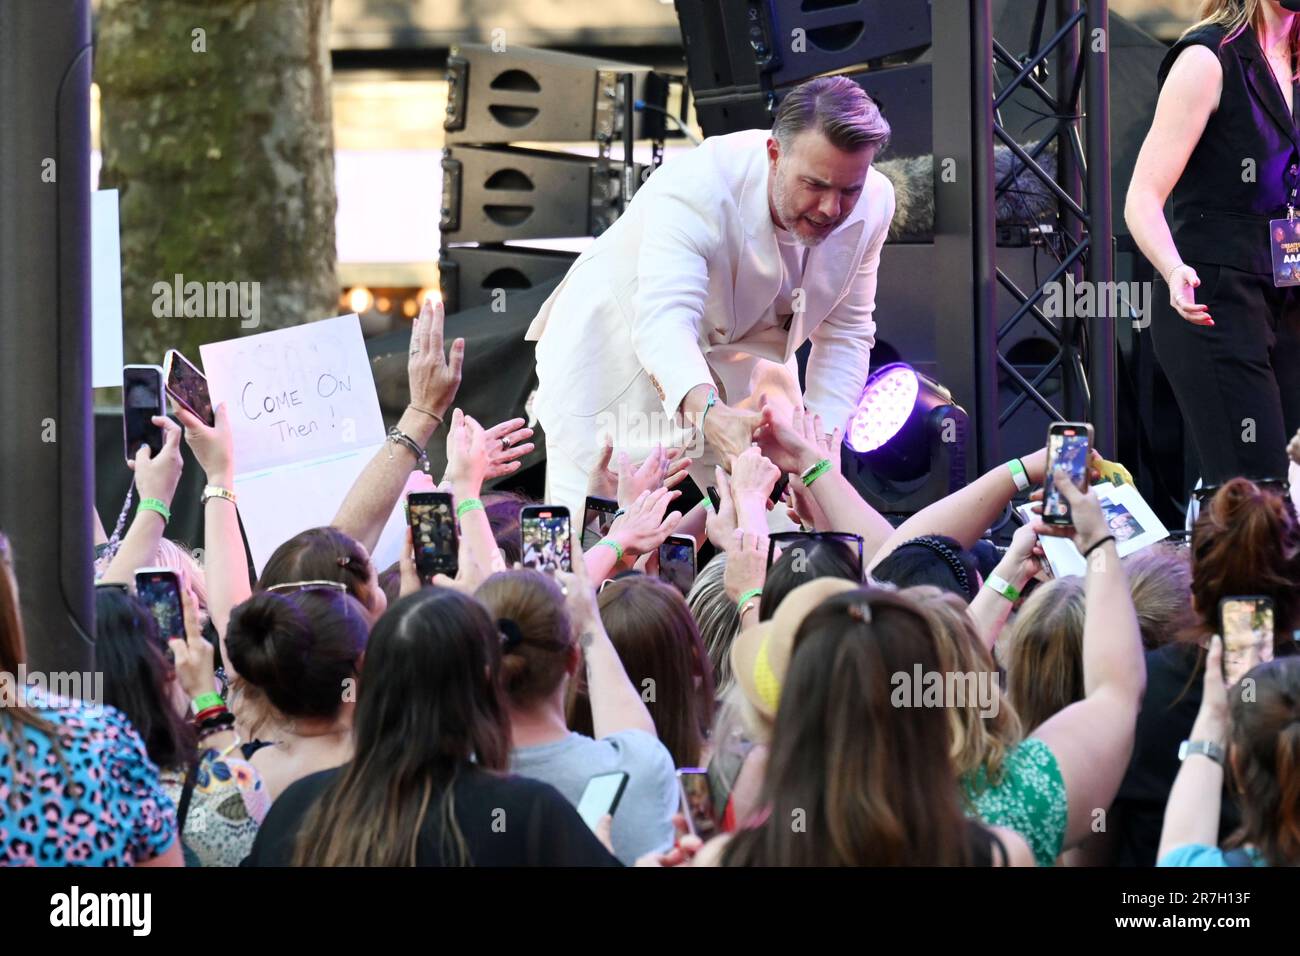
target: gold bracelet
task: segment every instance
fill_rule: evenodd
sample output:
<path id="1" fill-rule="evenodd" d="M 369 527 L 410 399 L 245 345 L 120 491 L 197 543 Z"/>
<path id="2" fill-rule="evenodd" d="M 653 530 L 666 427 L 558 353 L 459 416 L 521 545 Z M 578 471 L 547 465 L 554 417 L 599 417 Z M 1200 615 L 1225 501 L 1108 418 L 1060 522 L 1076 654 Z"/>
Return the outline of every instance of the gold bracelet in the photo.
<path id="1" fill-rule="evenodd" d="M 410 403 L 407 407 L 413 410 L 432 418 L 437 422 L 439 426 L 443 424 L 444 419 L 430 410 L 414 404 L 415 403 Z"/>
<path id="2" fill-rule="evenodd" d="M 237 507 L 237 502 L 236 495 L 230 490 L 220 486 L 208 484 L 204 489 L 201 498 L 201 504 L 205 505 L 210 499 L 217 498 L 225 499 Z"/>

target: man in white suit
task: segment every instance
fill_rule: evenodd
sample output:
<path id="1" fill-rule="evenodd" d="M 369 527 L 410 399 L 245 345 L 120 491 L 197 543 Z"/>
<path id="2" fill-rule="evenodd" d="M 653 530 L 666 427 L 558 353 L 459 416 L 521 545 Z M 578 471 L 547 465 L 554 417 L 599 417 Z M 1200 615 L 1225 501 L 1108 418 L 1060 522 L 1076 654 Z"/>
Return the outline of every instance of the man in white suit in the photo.
<path id="1" fill-rule="evenodd" d="M 650 175 L 620 219 L 578 259 L 536 316 L 525 338 L 536 343 L 539 385 L 533 406 L 547 438 L 547 501 L 567 506 L 580 521 L 589 475 L 607 438 L 635 461 L 659 443 L 688 448 L 695 482 L 706 485 L 714 463 L 725 466 L 750 444 L 760 418 L 751 392 L 774 363 L 794 372 L 798 346 L 812 338 L 804 405 L 821 416 L 827 431 L 845 425 L 861 395 L 875 338 L 873 316 L 878 263 L 894 209 L 893 186 L 871 163 L 888 141 L 889 127 L 867 94 L 845 77 L 824 77 L 800 85 L 781 102 L 772 131 L 754 130 L 713 137 Z"/>

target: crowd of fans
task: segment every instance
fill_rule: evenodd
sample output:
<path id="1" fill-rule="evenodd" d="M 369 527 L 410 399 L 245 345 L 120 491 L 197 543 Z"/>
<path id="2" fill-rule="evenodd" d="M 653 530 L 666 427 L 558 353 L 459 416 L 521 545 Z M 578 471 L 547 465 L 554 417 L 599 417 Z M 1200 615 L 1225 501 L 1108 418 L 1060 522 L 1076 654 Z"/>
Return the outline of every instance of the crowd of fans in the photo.
<path id="1" fill-rule="evenodd" d="M 603 545 L 575 551 L 570 572 L 521 569 L 520 494 L 482 490 L 533 449 L 522 419 L 487 429 L 454 408 L 464 344 L 443 353 L 441 310 L 425 306 L 410 361 L 411 404 L 397 427 L 421 446 L 445 426 L 448 468 L 439 487 L 455 497 L 459 522 L 458 574 L 422 582 L 408 543 L 398 566 L 377 569 L 369 556 L 389 515 L 409 490 L 433 490 L 401 443 L 381 451 L 358 478 L 332 523 L 287 540 L 251 581 L 233 495 L 204 496 L 204 564 L 166 537 L 163 510 L 143 510 L 98 561 L 96 657 L 107 707 L 28 691 L 0 706 L 0 865 L 283 865 L 1292 865 L 1300 863 L 1300 529 L 1290 499 L 1241 477 L 1224 484 L 1202 509 L 1186 546 L 1164 542 L 1121 560 L 1096 495 L 1048 472 L 1046 449 L 993 470 L 893 527 L 840 475 L 840 436 L 800 410 L 764 405 L 753 445 L 717 471 L 717 501 L 674 512 L 687 461 L 658 449 L 641 463 L 600 461 L 590 487 L 620 506 Z M 180 477 L 182 436 L 212 487 L 233 489 L 234 451 L 224 408 L 211 426 L 180 409 L 157 456 L 143 448 L 132 464 L 140 497 L 170 506 Z M 1226 687 L 1216 609 L 1231 595 L 1268 596 L 1275 607 L 1273 658 Z M 1003 551 L 982 540 L 1018 494 L 1020 468 L 1040 495 L 1050 480 L 1071 505 L 1071 526 L 1024 525 Z M 167 640 L 129 586 L 138 567 L 173 567 L 184 583 L 184 637 Z M 18 674 L 26 652 L 12 553 L 0 535 L 0 674 Z M 672 533 L 693 536 L 706 562 L 685 597 L 654 572 L 657 547 Z M 1068 535 L 1088 558 L 1086 576 L 1051 579 L 1039 538 L 1047 534 Z M 591 779 L 626 774 L 617 809 L 593 822 L 577 811 Z M 710 800 L 688 802 L 678 772 L 706 772 Z M 1223 754 L 1178 755 L 1185 739 L 1219 745 Z M 775 507 L 770 496 L 783 474 L 791 489 Z"/>

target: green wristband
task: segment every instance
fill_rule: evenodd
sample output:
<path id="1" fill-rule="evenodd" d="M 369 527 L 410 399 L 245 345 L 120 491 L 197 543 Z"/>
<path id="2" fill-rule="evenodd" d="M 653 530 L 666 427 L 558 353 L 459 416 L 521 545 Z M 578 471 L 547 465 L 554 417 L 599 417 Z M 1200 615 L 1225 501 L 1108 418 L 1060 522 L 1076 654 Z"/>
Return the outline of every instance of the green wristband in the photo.
<path id="1" fill-rule="evenodd" d="M 216 692 L 211 692 L 197 696 L 191 703 L 192 709 L 196 715 L 206 709 L 216 707 L 225 707 L 225 700 Z"/>
<path id="2" fill-rule="evenodd" d="M 460 502 L 457 506 L 456 513 L 458 519 L 463 517 L 468 512 L 474 510 L 485 510 L 484 506 L 480 499 L 476 498 L 471 498 Z"/>
<path id="3" fill-rule="evenodd" d="M 806 487 L 810 487 L 812 483 L 824 474 L 831 469 L 831 463 L 829 459 L 822 459 L 815 465 L 808 469 L 801 475 L 801 479 Z"/>
<path id="4" fill-rule="evenodd" d="M 165 523 L 170 521 L 171 515 L 168 506 L 161 500 L 154 498 L 144 498 L 140 500 L 137 509 L 137 514 L 143 511 L 152 511 L 157 513 L 163 517 Z"/>
<path id="5" fill-rule="evenodd" d="M 604 538 L 597 543 L 597 547 L 603 545 L 612 548 L 615 552 L 617 556 L 617 560 L 621 562 L 624 557 L 624 550 L 617 542 L 610 538 Z"/>
<path id="6" fill-rule="evenodd" d="M 754 588 L 742 594 L 737 601 L 737 608 L 738 612 L 742 610 L 744 605 L 751 599 L 762 595 L 762 588 Z"/>

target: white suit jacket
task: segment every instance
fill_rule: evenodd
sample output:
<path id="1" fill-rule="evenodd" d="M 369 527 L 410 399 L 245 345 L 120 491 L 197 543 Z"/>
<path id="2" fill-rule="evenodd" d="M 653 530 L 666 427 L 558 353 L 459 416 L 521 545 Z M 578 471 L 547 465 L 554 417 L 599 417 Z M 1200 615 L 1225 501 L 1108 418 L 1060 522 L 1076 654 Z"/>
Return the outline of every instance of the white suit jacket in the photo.
<path id="1" fill-rule="evenodd" d="M 808 337 L 814 341 L 806 376 L 805 404 L 822 417 L 827 430 L 845 425 L 865 385 L 875 328 L 873 317 L 878 263 L 895 205 L 892 184 L 873 167 L 851 216 L 809 253 L 802 283 L 804 309 L 795 311 L 789 331 L 766 324 L 782 282 L 782 264 L 768 202 L 767 130 L 751 130 L 707 138 L 700 146 L 665 163 L 641 187 L 622 216 L 578 258 L 532 322 L 525 339 L 535 341 L 539 384 L 534 406 L 549 443 L 586 468 L 595 460 L 602 430 L 634 413 L 671 421 L 687 391 L 702 383 L 716 383 L 722 401 L 732 404 L 745 397 L 756 358 L 794 366 L 794 352 Z"/>

